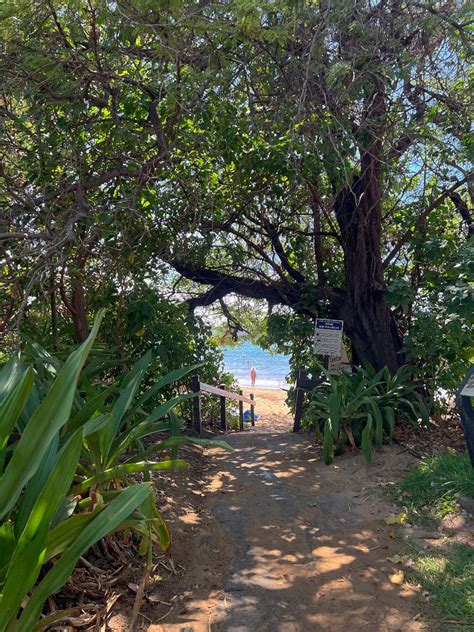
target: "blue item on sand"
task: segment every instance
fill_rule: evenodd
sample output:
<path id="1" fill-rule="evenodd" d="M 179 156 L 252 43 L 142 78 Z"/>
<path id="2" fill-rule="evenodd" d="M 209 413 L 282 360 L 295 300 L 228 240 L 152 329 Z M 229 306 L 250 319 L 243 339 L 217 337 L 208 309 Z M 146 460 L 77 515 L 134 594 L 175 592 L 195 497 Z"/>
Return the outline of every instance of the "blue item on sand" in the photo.
<path id="1" fill-rule="evenodd" d="M 243 413 L 243 420 L 246 422 L 250 422 L 251 420 L 251 412 L 252 411 L 248 410 Z M 260 417 L 260 415 L 256 414 L 255 415 L 255 420 L 258 420 Z"/>

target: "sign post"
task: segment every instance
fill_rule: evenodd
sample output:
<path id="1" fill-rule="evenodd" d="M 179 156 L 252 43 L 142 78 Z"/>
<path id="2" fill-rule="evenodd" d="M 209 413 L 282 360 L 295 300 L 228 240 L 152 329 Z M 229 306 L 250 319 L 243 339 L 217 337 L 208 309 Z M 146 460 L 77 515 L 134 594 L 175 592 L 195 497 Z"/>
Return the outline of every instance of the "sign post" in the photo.
<path id="1" fill-rule="evenodd" d="M 474 467 L 474 411 L 471 402 L 471 398 L 474 397 L 474 366 L 472 366 L 468 372 L 464 380 L 460 386 L 456 394 L 456 403 L 459 410 L 463 429 L 472 466 Z"/>

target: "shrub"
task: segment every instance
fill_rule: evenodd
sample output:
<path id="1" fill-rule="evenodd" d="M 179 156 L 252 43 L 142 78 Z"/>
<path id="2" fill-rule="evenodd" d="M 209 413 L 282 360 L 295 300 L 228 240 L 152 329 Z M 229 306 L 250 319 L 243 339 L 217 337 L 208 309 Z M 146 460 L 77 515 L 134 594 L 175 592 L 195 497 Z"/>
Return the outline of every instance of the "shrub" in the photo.
<path id="1" fill-rule="evenodd" d="M 90 384 L 90 370 L 80 376 L 102 319 L 100 313 L 87 340 L 62 363 L 33 344 L 37 362 L 29 366 L 18 356 L 13 357 L 0 371 L 0 631 L 29 632 L 37 626 L 46 599 L 66 582 L 79 558 L 91 546 L 106 535 L 118 530 L 133 529 L 141 538 L 140 550 L 151 558 L 152 542 L 158 542 L 166 551 L 170 543 L 169 531 L 155 504 L 150 483 L 136 483 L 129 477 L 133 473 L 184 467 L 185 463 L 176 458 L 177 449 L 184 443 L 210 443 L 226 448 L 225 444 L 191 439 L 180 435 L 181 422 L 172 410 L 185 396 L 176 397 L 146 409 L 148 401 L 159 399 L 160 389 L 186 374 L 193 366 L 170 373 L 144 392 L 138 392 L 151 356 L 147 353 L 118 384 Z M 146 448 L 141 442 L 144 437 L 166 429 L 170 430 L 172 436 Z M 149 461 L 149 454 L 165 450 L 172 452 L 170 458 L 162 461 Z"/>
<path id="2" fill-rule="evenodd" d="M 392 376 L 386 367 L 376 372 L 371 366 L 355 368 L 353 372 L 344 372 L 338 375 L 332 375 L 325 371 L 326 382 L 310 393 L 310 400 L 303 422 L 306 428 L 315 430 L 323 435 L 323 457 L 326 464 L 333 462 L 334 454 L 343 450 L 344 446 L 348 443 L 354 448 L 361 446 L 367 463 L 371 463 L 373 442 L 380 447 L 385 438 L 392 438 L 396 419 L 402 417 L 417 425 L 420 418 L 423 424 L 429 424 L 428 411 L 413 384 L 409 383 L 410 373 L 409 367 L 403 366 Z"/>

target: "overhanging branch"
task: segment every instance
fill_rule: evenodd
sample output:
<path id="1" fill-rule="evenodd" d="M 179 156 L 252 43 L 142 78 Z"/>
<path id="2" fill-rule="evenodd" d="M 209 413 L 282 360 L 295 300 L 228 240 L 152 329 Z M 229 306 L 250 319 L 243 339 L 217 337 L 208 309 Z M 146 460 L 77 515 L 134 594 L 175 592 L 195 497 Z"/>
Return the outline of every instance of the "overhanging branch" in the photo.
<path id="1" fill-rule="evenodd" d="M 205 285 L 213 286 L 201 294 L 188 300 L 191 311 L 200 306 L 207 306 L 229 294 L 234 293 L 248 298 L 263 299 L 274 305 L 286 305 L 300 313 L 313 314 L 313 312 L 303 305 L 304 294 L 310 293 L 314 301 L 329 301 L 334 310 L 338 309 L 342 302 L 344 295 L 343 291 L 335 288 L 311 286 L 301 283 L 283 283 L 279 281 L 270 282 L 244 276 L 226 274 L 217 270 L 211 269 L 168 257 L 167 261 L 176 271 L 189 280 Z"/>
<path id="2" fill-rule="evenodd" d="M 451 197 L 454 192 L 461 186 L 466 183 L 474 180 L 474 174 L 471 174 L 463 179 L 458 181 L 451 187 L 447 189 L 430 204 L 424 212 L 419 215 L 415 223 L 415 229 L 420 229 L 431 212 L 437 208 L 446 198 Z M 413 237 L 413 232 L 410 228 L 398 241 L 390 253 L 388 254 L 383 263 L 384 269 L 390 264 L 405 244 Z"/>

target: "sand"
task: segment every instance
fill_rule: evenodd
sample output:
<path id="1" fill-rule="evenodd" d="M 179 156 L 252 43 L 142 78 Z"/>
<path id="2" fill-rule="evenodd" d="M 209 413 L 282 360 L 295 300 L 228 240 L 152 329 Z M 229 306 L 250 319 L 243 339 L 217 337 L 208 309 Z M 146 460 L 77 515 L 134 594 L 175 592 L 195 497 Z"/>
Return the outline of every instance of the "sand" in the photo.
<path id="1" fill-rule="evenodd" d="M 256 413 L 261 416 L 257 423 L 260 430 L 264 432 L 283 432 L 291 429 L 293 422 L 293 417 L 285 401 L 287 396 L 287 392 L 280 389 L 250 388 L 243 388 L 244 395 L 248 395 L 253 392 L 256 403 L 255 409 Z"/>
<path id="2" fill-rule="evenodd" d="M 271 428 L 272 411 L 284 405 L 284 392 L 262 390 L 254 392 L 263 417 L 256 427 L 226 435 L 226 441 L 235 449 L 232 453 L 206 448 L 203 463 L 166 477 L 162 472 L 157 479 L 157 495 L 160 509 L 172 528 L 174 572 L 167 559 L 157 566 L 158 579 L 150 582 L 135 631 L 162 632 L 340 632 L 347 630 L 365 632 L 421 632 L 416 597 L 419 588 L 405 582 L 401 585 L 391 582 L 390 576 L 401 569 L 390 558 L 407 552 L 396 527 L 387 525 L 383 518 L 400 510 L 387 498 L 386 487 L 413 465 L 415 458 L 397 447 L 389 446 L 375 453 L 372 466 L 368 469 L 361 454 L 347 453 L 329 467 L 322 463 L 320 450 L 307 440 L 307 435 L 290 433 Z M 116 632 L 126 632 L 134 595 L 120 597 L 108 628 Z M 292 419 L 286 411 L 282 424 Z"/>

